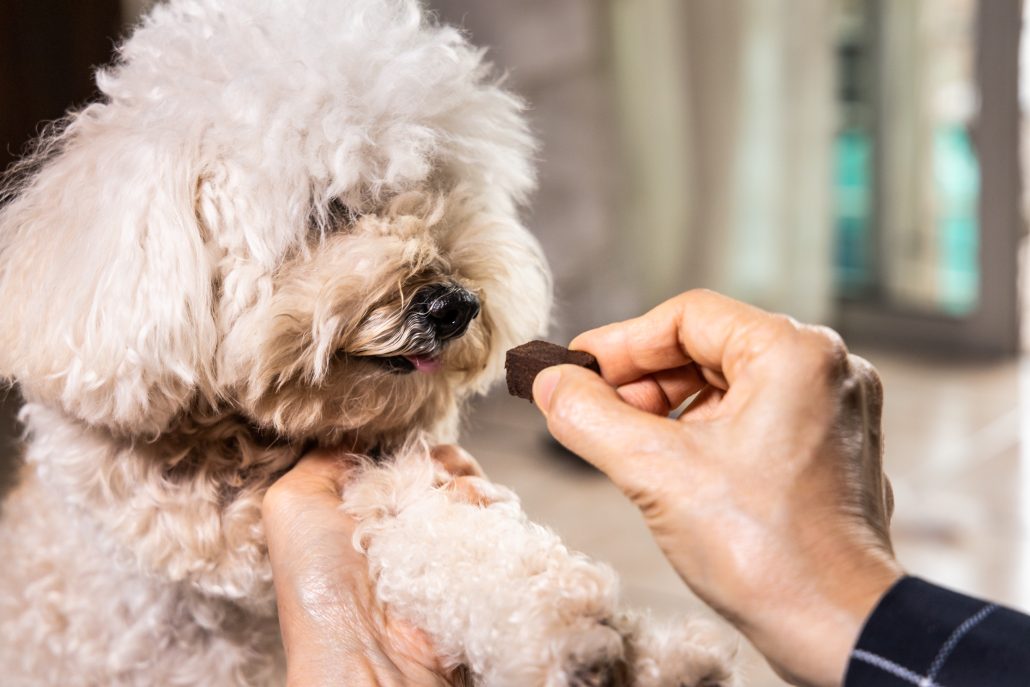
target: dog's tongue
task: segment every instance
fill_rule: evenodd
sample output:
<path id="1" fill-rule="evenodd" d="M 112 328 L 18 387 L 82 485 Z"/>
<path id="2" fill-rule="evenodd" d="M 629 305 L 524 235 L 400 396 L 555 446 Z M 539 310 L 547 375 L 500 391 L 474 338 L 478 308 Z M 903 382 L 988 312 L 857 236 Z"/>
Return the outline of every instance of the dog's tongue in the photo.
<path id="1" fill-rule="evenodd" d="M 439 358 L 430 356 L 411 355 L 405 357 L 415 368 L 418 372 L 427 373 L 431 373 L 438 369 L 441 365 Z"/>

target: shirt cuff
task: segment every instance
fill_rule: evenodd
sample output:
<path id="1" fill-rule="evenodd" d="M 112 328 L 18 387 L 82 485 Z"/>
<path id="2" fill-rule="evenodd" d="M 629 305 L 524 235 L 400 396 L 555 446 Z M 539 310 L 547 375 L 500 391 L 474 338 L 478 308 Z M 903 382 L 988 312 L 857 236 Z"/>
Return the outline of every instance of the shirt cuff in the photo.
<path id="1" fill-rule="evenodd" d="M 885 594 L 865 624 L 850 659 L 844 682 L 845 687 L 945 687 L 1030 685 L 1030 618 L 1012 610 L 939 587 L 914 577 L 903 577 Z"/>

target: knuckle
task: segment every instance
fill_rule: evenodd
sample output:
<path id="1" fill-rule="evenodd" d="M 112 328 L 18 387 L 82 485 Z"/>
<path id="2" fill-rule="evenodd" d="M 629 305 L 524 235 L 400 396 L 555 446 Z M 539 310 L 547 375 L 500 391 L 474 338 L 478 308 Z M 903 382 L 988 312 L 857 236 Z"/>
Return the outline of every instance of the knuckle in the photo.
<path id="1" fill-rule="evenodd" d="M 821 368 L 832 374 L 836 374 L 846 369 L 848 361 L 848 350 L 841 336 L 831 328 L 819 325 L 802 325 L 800 334 L 805 344 L 809 356 L 820 364 Z"/>
<path id="2" fill-rule="evenodd" d="M 789 316 L 784 314 L 777 313 L 770 316 L 766 326 L 771 343 L 776 347 L 785 349 L 797 346 L 800 327 L 796 320 Z"/>
<path id="3" fill-rule="evenodd" d="M 847 348 L 843 339 L 838 332 L 831 328 L 824 325 L 804 325 L 802 330 L 816 342 L 825 347 L 836 355 L 845 355 L 847 352 Z"/>
<path id="4" fill-rule="evenodd" d="M 771 330 L 781 337 L 787 337 L 796 334 L 799 329 L 799 326 L 796 320 L 788 315 L 781 313 L 771 313 L 768 317 L 768 325 Z"/>
<path id="5" fill-rule="evenodd" d="M 895 506 L 895 499 L 893 486 L 890 479 L 885 474 L 884 479 L 884 502 L 887 522 L 889 523 L 893 517 Z"/>
<path id="6" fill-rule="evenodd" d="M 692 288 L 673 297 L 666 302 L 679 304 L 696 303 L 700 303 L 716 301 L 721 302 L 732 302 L 732 299 L 711 289 L 705 288 Z"/>
<path id="7" fill-rule="evenodd" d="M 754 322 L 743 330 L 743 339 L 749 342 L 753 353 L 751 357 L 757 360 L 771 358 L 770 362 L 780 365 L 797 357 L 798 337 L 798 325 L 791 317 L 781 314 L 771 314 L 766 317 Z"/>
<path id="8" fill-rule="evenodd" d="M 786 315 L 771 315 L 765 326 L 766 330 L 766 350 L 772 353 L 770 362 L 780 367 L 787 366 L 795 376 L 808 380 L 820 379 L 838 381 L 843 377 L 848 365 L 848 352 L 843 340 L 837 332 L 825 326 L 803 324 Z"/>
<path id="9" fill-rule="evenodd" d="M 483 474 L 482 469 L 478 462 L 473 456 L 463 449 L 459 447 L 454 447 L 454 460 L 451 472 L 465 476 L 478 476 Z"/>
<path id="10" fill-rule="evenodd" d="M 430 452 L 431 458 L 447 469 L 452 470 L 460 466 L 463 461 L 458 448 L 452 444 L 440 444 L 433 447 Z"/>
<path id="11" fill-rule="evenodd" d="M 865 359 L 856 355 L 852 354 L 848 356 L 848 366 L 851 373 L 861 384 L 872 401 L 878 403 L 882 402 L 884 391 L 883 383 L 879 373 L 873 365 Z"/>
<path id="12" fill-rule="evenodd" d="M 681 298 L 700 298 L 718 295 L 713 290 L 706 288 L 692 288 L 681 294 Z"/>
<path id="13" fill-rule="evenodd" d="M 856 354 L 849 354 L 848 359 L 849 367 L 856 376 L 875 384 L 881 384 L 881 380 L 878 372 L 874 366 L 866 359 Z"/>

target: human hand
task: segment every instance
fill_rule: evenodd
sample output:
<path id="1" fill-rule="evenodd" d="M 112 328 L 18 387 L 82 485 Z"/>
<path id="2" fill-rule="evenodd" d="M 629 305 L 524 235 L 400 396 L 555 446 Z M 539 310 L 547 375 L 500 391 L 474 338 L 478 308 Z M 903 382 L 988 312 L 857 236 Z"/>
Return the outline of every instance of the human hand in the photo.
<path id="1" fill-rule="evenodd" d="M 892 553 L 888 527 L 893 501 L 882 468 L 881 412 L 883 392 L 876 371 L 863 359 L 849 355 L 838 335 L 824 328 L 807 326 L 707 291 L 692 291 L 669 300 L 643 316 L 587 332 L 574 340 L 570 348 L 588 351 L 598 358 L 604 377 L 574 366 L 549 367 L 536 378 L 532 394 L 553 435 L 564 445 L 598 467 L 638 505 L 660 547 L 684 580 L 701 598 L 736 625 L 785 678 L 802 685 L 839 685 L 860 629 L 882 595 L 903 574 Z M 678 420 L 667 414 L 696 392 L 697 396 Z"/>
<path id="2" fill-rule="evenodd" d="M 280 624 L 287 660 L 288 686 L 326 687 L 330 685 L 423 686 L 450 685 L 452 677 L 444 673 L 427 638 L 420 631 L 392 617 L 376 600 L 365 557 L 353 548 L 352 539 L 355 522 L 341 510 L 341 493 L 354 467 L 346 454 L 319 449 L 307 455 L 268 490 L 263 501 L 262 513 L 276 590 Z M 478 499 L 472 481 L 461 478 L 482 476 L 478 464 L 457 446 L 440 446 L 433 450 L 433 457 L 456 478 L 450 485 L 464 498 Z"/>

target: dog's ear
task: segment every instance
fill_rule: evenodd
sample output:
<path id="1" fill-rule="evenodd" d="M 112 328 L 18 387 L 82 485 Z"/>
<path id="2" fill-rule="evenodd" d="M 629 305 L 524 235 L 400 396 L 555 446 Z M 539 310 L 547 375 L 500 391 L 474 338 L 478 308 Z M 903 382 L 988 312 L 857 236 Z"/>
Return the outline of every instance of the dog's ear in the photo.
<path id="1" fill-rule="evenodd" d="M 197 155 L 181 132 L 170 130 L 137 130 L 113 120 L 103 104 L 84 109 L 38 158 L 38 169 L 11 191 L 0 213 L 0 376 L 17 381 L 28 399 L 54 404 L 87 422 L 134 434 L 160 431 L 210 377 L 210 366 L 217 339 L 212 312 L 212 271 L 194 206 L 199 174 Z"/>

